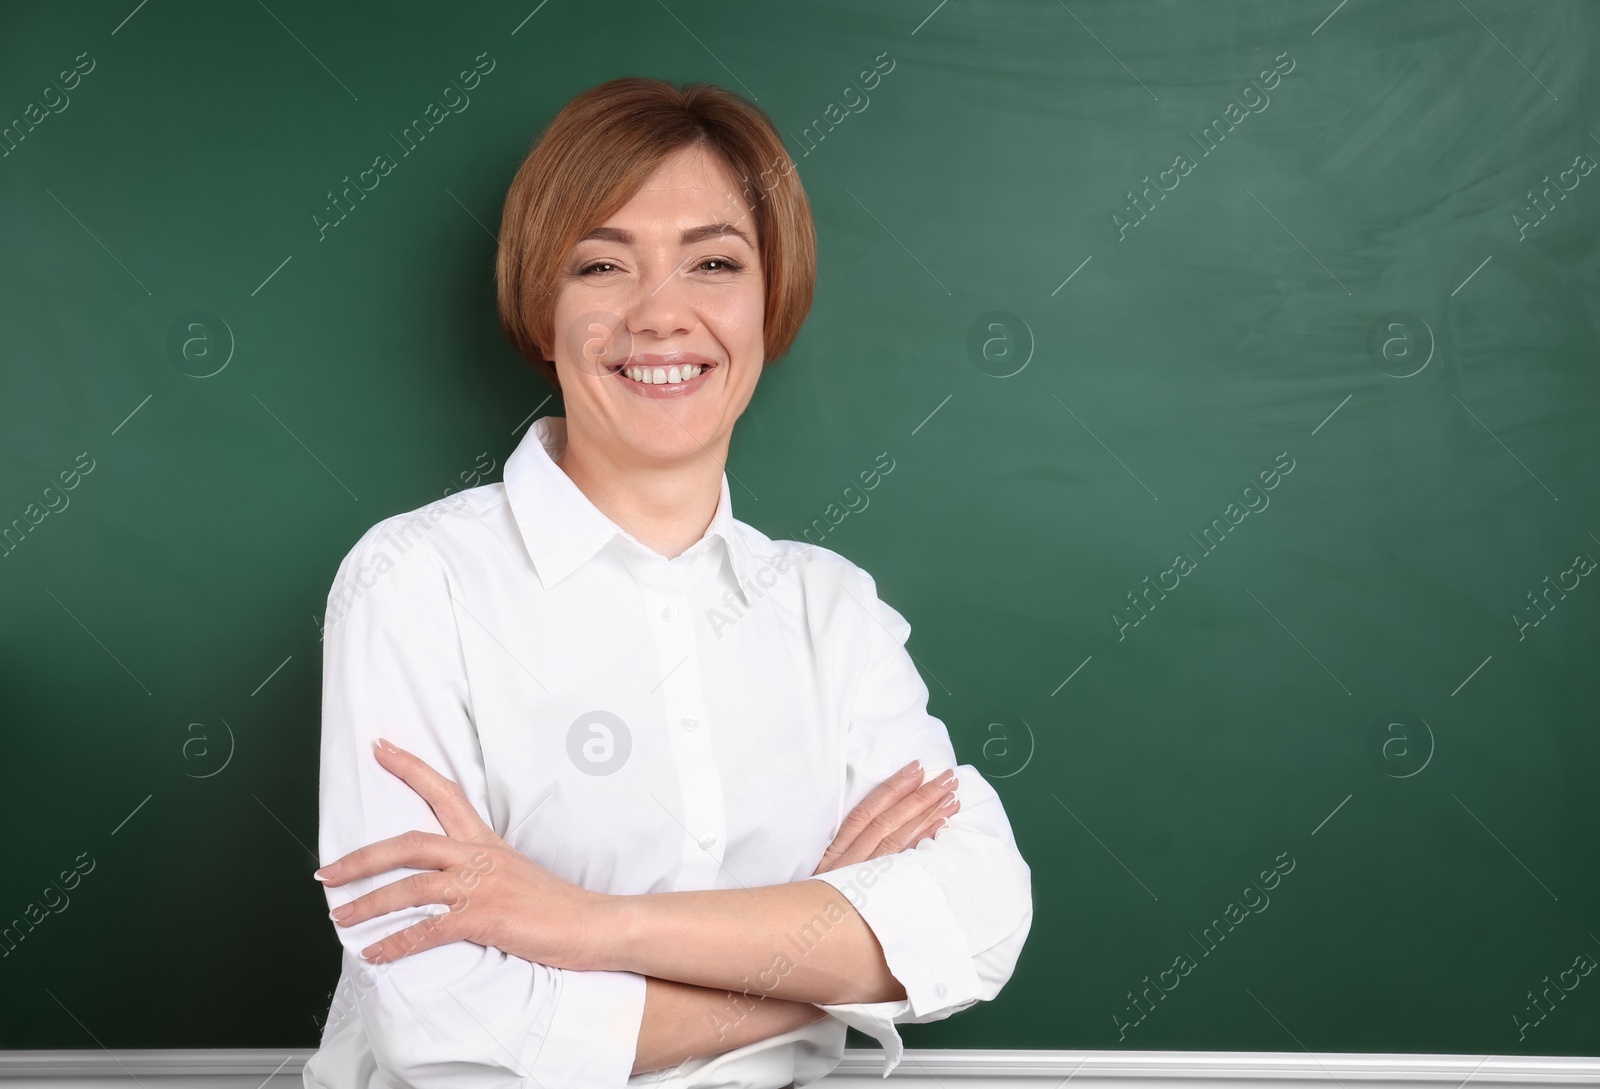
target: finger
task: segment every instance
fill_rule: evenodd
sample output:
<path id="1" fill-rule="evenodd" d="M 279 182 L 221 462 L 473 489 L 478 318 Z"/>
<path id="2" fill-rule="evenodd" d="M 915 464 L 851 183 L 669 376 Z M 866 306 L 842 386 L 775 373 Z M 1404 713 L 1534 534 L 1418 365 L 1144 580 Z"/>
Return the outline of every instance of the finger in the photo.
<path id="1" fill-rule="evenodd" d="M 925 839 L 932 839 L 935 835 L 947 822 L 947 818 L 941 817 L 935 817 L 908 838 L 907 848 L 913 848 L 919 845 Z M 874 857 L 895 853 L 906 848 L 894 848 L 887 845 L 888 841 L 884 842 Z"/>
<path id="2" fill-rule="evenodd" d="M 874 841 L 867 846 L 869 850 L 880 840 L 887 835 L 919 820 L 926 811 L 944 802 L 954 791 L 957 784 L 953 769 L 948 769 L 918 787 L 918 789 L 883 812 L 864 829 L 861 838 Z"/>
<path id="3" fill-rule="evenodd" d="M 847 855 L 857 860 L 879 857 L 884 853 L 893 853 L 905 847 L 896 845 L 888 851 L 880 851 L 880 847 L 886 839 L 900 834 L 899 842 L 903 841 L 905 830 L 919 825 L 931 809 L 953 797 L 957 783 L 952 770 L 947 770 L 871 822 L 858 838 Z"/>
<path id="4" fill-rule="evenodd" d="M 338 927 L 348 927 L 397 910 L 431 904 L 443 904 L 458 911 L 465 905 L 466 895 L 450 873 L 428 872 L 399 879 L 330 911 L 330 916 Z"/>
<path id="5" fill-rule="evenodd" d="M 462 861 L 473 850 L 470 845 L 433 833 L 413 830 L 358 848 L 315 873 L 326 886 L 335 887 L 356 879 L 373 876 L 401 867 L 407 867 L 424 870 L 443 870 Z"/>
<path id="6" fill-rule="evenodd" d="M 863 840 L 863 835 L 875 820 L 882 817 L 872 817 L 875 806 L 868 806 L 868 801 L 872 800 L 879 804 L 887 793 L 878 799 L 866 799 L 850 814 L 814 871 L 814 875 L 871 857 L 871 845 L 878 838 L 869 834 Z M 918 812 L 936 803 L 936 797 L 920 804 Z M 909 790 L 912 785 L 908 782 L 902 789 Z M 891 779 L 885 786 L 894 785 Z"/>
<path id="7" fill-rule="evenodd" d="M 960 809 L 960 800 L 952 795 L 937 807 L 915 828 L 909 825 L 904 829 L 888 835 L 880 843 L 873 857 L 894 853 L 917 846 L 925 839 L 932 839 Z"/>
<path id="8" fill-rule="evenodd" d="M 415 755 L 380 737 L 373 747 L 380 764 L 403 780 L 427 801 L 447 834 L 456 838 L 468 839 L 492 830 L 481 818 L 459 785 Z"/>
<path id="9" fill-rule="evenodd" d="M 394 961 L 411 954 L 459 940 L 461 936 L 456 932 L 461 928 L 457 912 L 451 912 L 433 916 L 387 937 L 362 950 L 362 956 L 371 963 L 382 963 Z"/>
<path id="10" fill-rule="evenodd" d="M 913 761 L 893 776 L 875 788 L 851 810 L 830 848 L 830 853 L 842 854 L 868 824 L 919 786 L 921 775 L 919 761 Z"/>
<path id="11" fill-rule="evenodd" d="M 835 869 L 879 856 L 882 852 L 879 848 L 886 835 L 900 830 L 915 828 L 933 815 L 933 811 L 948 793 L 948 788 L 942 788 L 930 796 L 925 790 L 913 795 L 867 826 L 847 848 L 834 853 L 834 857 L 828 861 L 828 868 Z"/>
<path id="12" fill-rule="evenodd" d="M 856 825 L 847 837 L 842 830 L 829 847 L 816 868 L 817 874 L 874 858 L 878 845 L 889 830 L 921 818 L 949 793 L 949 787 L 939 787 L 931 781 L 895 803 L 876 817 L 871 817 L 865 801 L 850 813 Z"/>

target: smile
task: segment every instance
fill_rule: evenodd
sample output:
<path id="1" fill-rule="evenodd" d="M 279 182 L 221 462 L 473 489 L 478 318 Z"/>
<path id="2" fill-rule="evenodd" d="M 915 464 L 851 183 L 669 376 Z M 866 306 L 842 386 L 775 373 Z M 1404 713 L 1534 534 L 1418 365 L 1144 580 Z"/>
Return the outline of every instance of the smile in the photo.
<path id="1" fill-rule="evenodd" d="M 624 366 L 620 372 L 628 378 L 641 383 L 660 385 L 665 384 L 676 384 L 687 381 L 699 375 L 705 368 L 698 365 L 685 364 L 668 367 Z"/>
<path id="2" fill-rule="evenodd" d="M 645 397 L 663 398 L 684 396 L 692 393 L 703 385 L 710 373 L 716 368 L 716 364 L 703 356 L 691 355 L 687 358 L 665 359 L 651 356 L 635 357 L 614 367 L 611 372 L 631 391 Z"/>

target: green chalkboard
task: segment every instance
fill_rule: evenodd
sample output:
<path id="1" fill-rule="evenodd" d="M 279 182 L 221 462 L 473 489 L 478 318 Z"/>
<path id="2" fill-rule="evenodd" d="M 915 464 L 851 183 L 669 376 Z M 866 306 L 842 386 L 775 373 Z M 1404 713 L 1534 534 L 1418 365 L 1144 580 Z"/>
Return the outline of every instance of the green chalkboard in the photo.
<path id="1" fill-rule="evenodd" d="M 767 373 L 733 441 L 734 513 L 774 537 L 809 538 L 860 563 L 914 626 L 910 645 L 959 751 L 999 788 L 1035 878 L 1036 920 L 1018 971 L 997 1001 L 904 1033 L 909 1046 L 1596 1054 L 1600 1045 L 1599 902 L 1600 694 L 1600 376 L 1600 7 L 1505 0 L 1240 2 L 536 3 L 83 3 L 8 9 L 0 43 L 0 592 L 1 820 L 8 834 L 0 922 L 37 918 L 0 958 L 0 1045 L 10 1048 L 314 1047 L 339 967 L 314 863 L 321 611 L 339 558 L 377 520 L 498 475 L 531 418 L 563 408 L 501 337 L 491 267 L 503 193 L 534 135 L 580 89 L 625 73 L 715 82 L 756 100 L 784 134 L 816 213 L 821 259 L 814 309 L 791 355 Z M 464 70 L 478 69 L 470 101 L 410 148 L 398 136 Z M 333 225 L 329 194 L 385 153 L 398 165 Z M 869 493 L 847 490 L 883 454 L 894 466 Z"/>

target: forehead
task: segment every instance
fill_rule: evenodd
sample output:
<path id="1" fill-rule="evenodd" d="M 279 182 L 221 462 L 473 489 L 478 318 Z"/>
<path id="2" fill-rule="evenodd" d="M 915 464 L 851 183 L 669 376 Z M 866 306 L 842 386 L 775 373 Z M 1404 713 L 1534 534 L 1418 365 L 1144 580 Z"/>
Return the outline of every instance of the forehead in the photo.
<path id="1" fill-rule="evenodd" d="M 663 161 L 629 201 L 608 221 L 620 224 L 632 219 L 672 215 L 673 221 L 666 227 L 685 227 L 708 221 L 710 216 L 734 222 L 742 217 L 746 226 L 753 220 L 749 204 L 742 198 L 736 177 L 716 153 L 703 146 L 693 146 L 678 150 Z M 630 226 L 646 226 L 639 222 Z"/>

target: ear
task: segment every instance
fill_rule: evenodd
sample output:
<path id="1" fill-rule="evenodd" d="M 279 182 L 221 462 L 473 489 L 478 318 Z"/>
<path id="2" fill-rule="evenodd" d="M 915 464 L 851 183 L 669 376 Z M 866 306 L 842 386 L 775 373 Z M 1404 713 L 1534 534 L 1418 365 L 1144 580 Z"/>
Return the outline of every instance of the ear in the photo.
<path id="1" fill-rule="evenodd" d="M 539 360 L 553 363 L 553 356 L 550 351 L 547 341 L 533 334 L 525 328 L 524 331 Z"/>
<path id="2" fill-rule="evenodd" d="M 561 385 L 559 375 L 559 370 L 551 354 L 541 347 L 539 352 L 543 363 L 535 368 L 546 380 L 557 394 L 561 394 Z"/>

